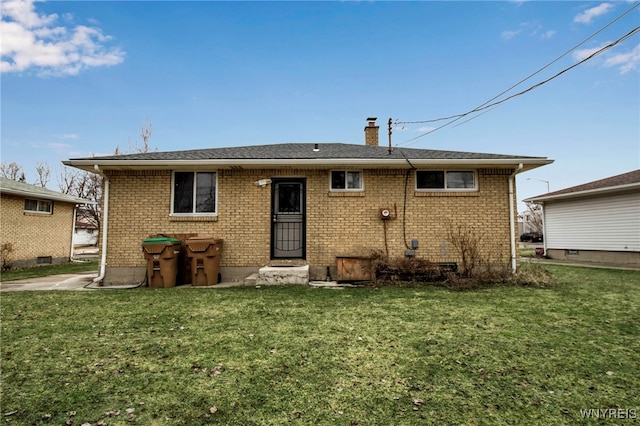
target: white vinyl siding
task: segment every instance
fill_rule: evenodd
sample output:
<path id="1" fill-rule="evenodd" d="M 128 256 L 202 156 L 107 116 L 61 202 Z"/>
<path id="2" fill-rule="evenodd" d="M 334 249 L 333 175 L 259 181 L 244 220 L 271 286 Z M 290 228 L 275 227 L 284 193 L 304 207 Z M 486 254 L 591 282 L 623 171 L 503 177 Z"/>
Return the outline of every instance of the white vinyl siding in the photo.
<path id="1" fill-rule="evenodd" d="M 548 249 L 566 249 L 616 251 L 640 251 L 640 192 L 581 199 L 552 202 L 547 202 L 544 207 L 545 211 L 545 241 Z"/>

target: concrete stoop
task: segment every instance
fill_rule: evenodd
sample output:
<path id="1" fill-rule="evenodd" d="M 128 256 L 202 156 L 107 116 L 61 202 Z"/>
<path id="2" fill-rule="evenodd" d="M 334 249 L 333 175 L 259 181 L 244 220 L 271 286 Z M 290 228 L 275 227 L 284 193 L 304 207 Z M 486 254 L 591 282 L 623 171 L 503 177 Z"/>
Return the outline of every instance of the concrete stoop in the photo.
<path id="1" fill-rule="evenodd" d="M 259 269 L 257 276 L 255 279 L 255 285 L 282 285 L 293 284 L 308 285 L 309 281 L 309 265 L 303 265 L 301 266 L 266 266 Z"/>

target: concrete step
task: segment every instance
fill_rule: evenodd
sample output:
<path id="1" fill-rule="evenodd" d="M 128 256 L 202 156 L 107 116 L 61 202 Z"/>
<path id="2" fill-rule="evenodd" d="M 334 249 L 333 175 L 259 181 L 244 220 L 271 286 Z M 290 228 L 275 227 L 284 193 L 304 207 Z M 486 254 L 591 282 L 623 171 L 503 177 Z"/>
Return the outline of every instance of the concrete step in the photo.
<path id="1" fill-rule="evenodd" d="M 258 273 L 253 273 L 245 278 L 243 284 L 243 285 L 250 286 L 256 285 L 257 280 L 258 276 Z"/>
<path id="2" fill-rule="evenodd" d="M 255 284 L 258 285 L 275 285 L 298 284 L 307 285 L 309 282 L 309 265 L 305 265 L 301 266 L 266 266 L 259 269 Z"/>

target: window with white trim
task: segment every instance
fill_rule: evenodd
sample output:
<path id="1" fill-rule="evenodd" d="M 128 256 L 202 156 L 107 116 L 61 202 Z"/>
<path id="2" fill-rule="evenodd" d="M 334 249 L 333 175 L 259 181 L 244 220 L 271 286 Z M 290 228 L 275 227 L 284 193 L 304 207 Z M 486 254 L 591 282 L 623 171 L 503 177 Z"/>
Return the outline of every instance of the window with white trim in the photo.
<path id="1" fill-rule="evenodd" d="M 460 171 L 438 170 L 416 170 L 416 190 L 421 191 L 462 191 L 477 190 L 476 171 Z"/>
<path id="2" fill-rule="evenodd" d="M 216 172 L 176 172 L 173 173 L 172 204 L 171 214 L 176 215 L 215 215 L 217 212 L 217 179 Z"/>
<path id="3" fill-rule="evenodd" d="M 24 208 L 25 212 L 32 212 L 46 214 L 52 214 L 53 208 L 53 202 L 48 200 L 25 199 Z"/>
<path id="4" fill-rule="evenodd" d="M 330 187 L 332 191 L 363 191 L 363 180 L 362 171 L 333 170 L 330 175 Z"/>

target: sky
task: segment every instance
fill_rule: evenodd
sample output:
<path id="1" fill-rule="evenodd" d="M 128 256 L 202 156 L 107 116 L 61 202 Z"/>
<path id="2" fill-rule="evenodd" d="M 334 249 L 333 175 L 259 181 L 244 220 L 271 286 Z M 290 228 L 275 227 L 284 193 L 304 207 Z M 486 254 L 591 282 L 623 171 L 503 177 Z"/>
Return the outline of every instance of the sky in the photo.
<path id="1" fill-rule="evenodd" d="M 547 157 L 555 163 L 517 175 L 517 200 L 554 191 L 640 168 L 640 32 L 623 37 L 640 25 L 640 9 L 638 1 L 436 1 L 244 2 L 192 1 L 5 1 L 1 2 L 1 161 L 21 164 L 30 183 L 36 182 L 36 164 L 45 160 L 51 168 L 50 188 L 56 190 L 62 160 L 123 151 L 141 141 L 141 129 L 151 126 L 150 147 L 164 151 L 294 142 L 324 142 L 363 143 L 366 117 L 378 117 L 381 144 L 388 142 L 387 121 L 392 118 L 392 145 L 402 147 Z M 452 121 L 430 121 L 468 113 L 480 106 L 485 108 Z"/>

